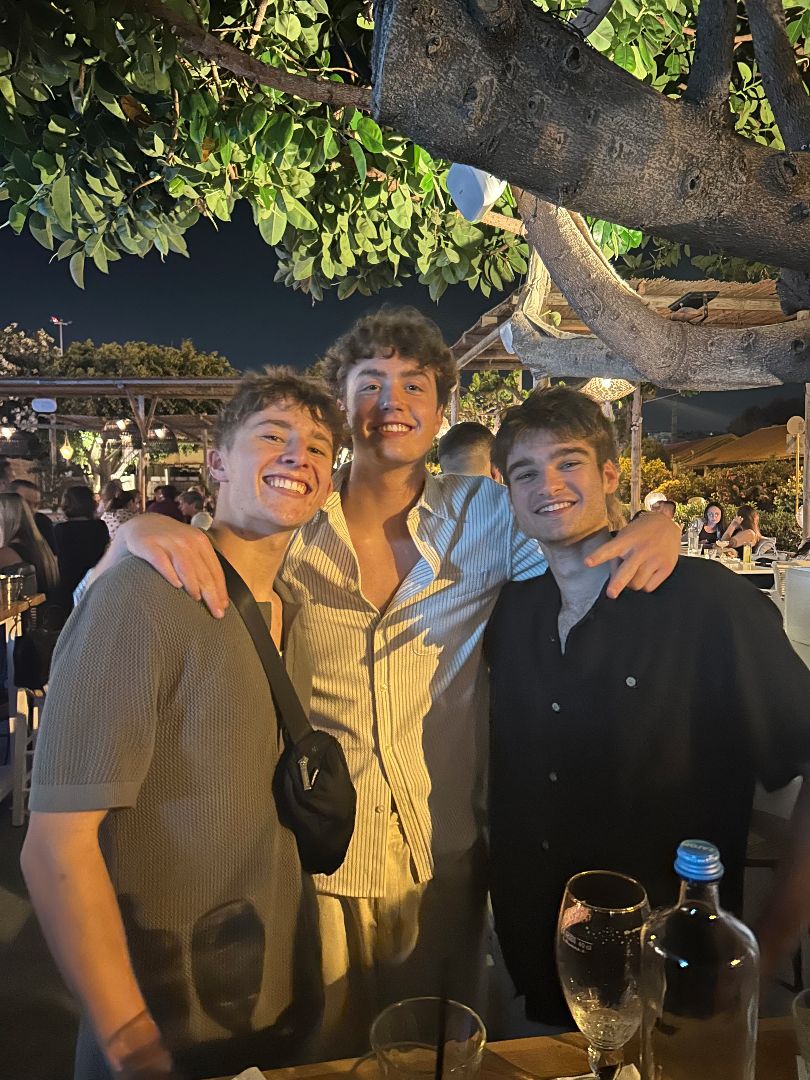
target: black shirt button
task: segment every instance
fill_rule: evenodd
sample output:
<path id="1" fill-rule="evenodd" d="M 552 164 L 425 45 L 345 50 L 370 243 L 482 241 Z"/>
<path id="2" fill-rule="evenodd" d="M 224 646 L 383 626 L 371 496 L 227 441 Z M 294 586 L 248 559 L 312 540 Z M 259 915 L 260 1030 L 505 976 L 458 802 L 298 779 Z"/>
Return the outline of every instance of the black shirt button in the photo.
<path id="1" fill-rule="evenodd" d="M 556 713 L 560 712 L 560 707 L 559 703 L 555 702 L 551 702 L 551 709 Z"/>
<path id="2" fill-rule="evenodd" d="M 558 775 L 556 771 L 552 771 L 548 774 L 548 778 L 551 783 L 556 783 L 558 779 Z"/>
<path id="3" fill-rule="evenodd" d="M 541 843 L 541 847 L 543 851 L 548 851 L 550 848 L 550 844 L 548 840 L 543 840 Z"/>

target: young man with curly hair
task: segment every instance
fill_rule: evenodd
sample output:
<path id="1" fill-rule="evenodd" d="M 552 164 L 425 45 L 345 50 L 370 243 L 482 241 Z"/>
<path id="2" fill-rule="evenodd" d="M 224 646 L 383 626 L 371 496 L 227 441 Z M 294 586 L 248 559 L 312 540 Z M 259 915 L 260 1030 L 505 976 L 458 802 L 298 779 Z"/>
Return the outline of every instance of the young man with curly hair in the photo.
<path id="1" fill-rule="evenodd" d="M 292 540 L 281 577 L 303 608 L 296 630 L 305 636 L 314 661 L 312 722 L 340 738 L 358 791 L 357 825 L 345 864 L 333 876 L 316 878 L 323 943 L 328 1022 L 321 1049 L 324 1057 L 365 1051 L 370 1018 L 387 1003 L 414 994 L 445 993 L 479 1005 L 484 962 L 486 895 L 483 787 L 487 753 L 487 681 L 481 658 L 482 632 L 503 583 L 541 574 L 547 566 L 539 547 L 516 528 L 505 489 L 485 476 L 431 475 L 424 466 L 458 372 L 436 324 L 411 308 L 385 308 L 360 320 L 327 352 L 326 376 L 345 413 L 352 441 L 353 459 L 334 478 L 335 489 L 318 515 Z M 173 562 L 170 578 L 221 611 L 225 601 L 217 569 L 189 529 L 149 521 L 132 523 L 123 531 L 131 549 L 160 567 Z M 675 565 L 679 536 L 672 525 L 649 515 L 599 552 L 598 559 L 624 558 L 612 586 L 655 587 Z"/>

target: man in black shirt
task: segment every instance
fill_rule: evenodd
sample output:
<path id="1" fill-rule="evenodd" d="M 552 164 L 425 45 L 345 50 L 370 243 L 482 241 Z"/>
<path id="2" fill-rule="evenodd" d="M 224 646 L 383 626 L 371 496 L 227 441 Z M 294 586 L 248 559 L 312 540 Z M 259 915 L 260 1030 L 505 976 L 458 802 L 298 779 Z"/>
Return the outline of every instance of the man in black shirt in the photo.
<path id="1" fill-rule="evenodd" d="M 550 568 L 543 577 L 505 585 L 488 626 L 485 643 L 492 684 L 492 739 L 490 783 L 491 887 L 496 926 L 509 971 L 532 1019 L 561 1024 L 567 1018 L 552 959 L 556 914 L 567 877 L 583 869 L 612 869 L 630 874 L 644 883 L 653 907 L 674 901 L 678 888 L 671 862 L 676 844 L 694 836 L 717 843 L 725 862 L 724 905 L 740 911 L 746 841 L 755 780 L 773 790 L 810 771 L 810 673 L 784 636 L 778 610 L 767 597 L 723 567 L 707 560 L 682 558 L 671 577 L 652 593 L 624 593 L 614 601 L 605 594 L 610 566 L 590 566 L 588 557 L 608 535 L 607 503 L 619 483 L 612 427 L 595 404 L 574 390 L 557 387 L 533 394 L 523 405 L 508 411 L 496 439 L 493 458 L 507 482 L 518 525 L 541 543 Z M 810 785 L 805 781 L 792 818 L 792 839 L 778 882 L 759 928 L 765 973 L 790 946 L 810 913 Z"/>

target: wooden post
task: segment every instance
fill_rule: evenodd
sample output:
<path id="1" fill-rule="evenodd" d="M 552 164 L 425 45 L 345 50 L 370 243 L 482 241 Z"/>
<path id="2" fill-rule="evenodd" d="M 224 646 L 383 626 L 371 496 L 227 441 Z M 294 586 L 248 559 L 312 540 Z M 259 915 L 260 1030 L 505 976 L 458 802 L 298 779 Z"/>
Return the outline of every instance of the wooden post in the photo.
<path id="1" fill-rule="evenodd" d="M 203 460 L 202 474 L 201 478 L 203 489 L 207 495 L 209 492 L 209 476 L 207 458 L 208 460 L 209 442 L 209 431 L 207 425 L 204 425 L 202 438 Z"/>
<path id="2" fill-rule="evenodd" d="M 641 508 L 641 454 L 642 432 L 642 395 L 641 386 L 637 385 L 633 393 L 631 413 L 631 482 L 630 486 L 631 500 L 631 517 Z"/>
<path id="3" fill-rule="evenodd" d="M 805 383 L 805 427 L 803 453 L 803 507 L 802 524 L 803 540 L 810 539 L 810 383 Z"/>
<path id="4" fill-rule="evenodd" d="M 458 383 L 451 392 L 449 406 L 449 421 L 451 426 L 455 425 L 458 421 L 459 408 L 460 402 L 460 383 Z"/>

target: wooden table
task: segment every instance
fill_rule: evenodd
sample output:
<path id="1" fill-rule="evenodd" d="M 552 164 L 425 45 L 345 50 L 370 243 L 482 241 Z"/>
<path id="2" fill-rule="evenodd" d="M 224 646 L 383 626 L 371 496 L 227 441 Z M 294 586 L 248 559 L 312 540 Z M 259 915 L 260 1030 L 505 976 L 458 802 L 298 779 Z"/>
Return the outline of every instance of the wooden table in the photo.
<path id="1" fill-rule="evenodd" d="M 0 766 L 0 801 L 12 794 L 12 824 L 18 826 L 23 824 L 25 813 L 25 793 L 28 774 L 28 761 L 32 739 L 32 720 L 27 691 L 15 686 L 13 656 L 15 640 L 22 635 L 22 615 L 27 611 L 43 603 L 46 599 L 44 593 L 35 595 L 0 607 L 0 623 L 5 631 L 7 666 L 8 723 L 9 741 L 8 765 Z"/>
<path id="2" fill-rule="evenodd" d="M 491 1044 L 485 1052 L 480 1080 L 549 1080 L 588 1073 L 583 1036 L 572 1033 L 552 1037 L 518 1039 Z M 765 1020 L 760 1023 L 757 1058 L 757 1080 L 796 1080 L 796 1044 L 790 1018 Z M 267 1071 L 263 1075 L 270 1080 L 333 1080 L 342 1076 L 348 1080 L 380 1080 L 374 1059 L 366 1057 L 334 1062 Z"/>

